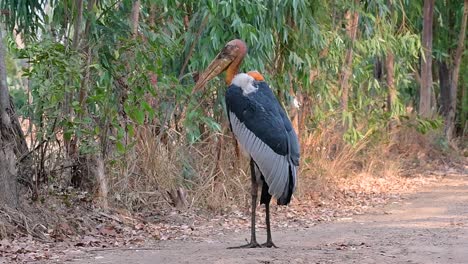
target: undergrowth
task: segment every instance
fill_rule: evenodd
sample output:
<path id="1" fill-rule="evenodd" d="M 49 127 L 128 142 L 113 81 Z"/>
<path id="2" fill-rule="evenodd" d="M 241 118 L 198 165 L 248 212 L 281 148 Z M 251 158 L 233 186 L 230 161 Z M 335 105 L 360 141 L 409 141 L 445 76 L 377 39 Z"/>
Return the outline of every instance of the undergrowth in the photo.
<path id="1" fill-rule="evenodd" d="M 109 168 L 111 199 L 115 206 L 137 211 L 146 210 L 157 210 L 163 206 L 175 205 L 178 198 L 184 200 L 182 208 L 189 209 L 199 208 L 217 212 L 228 210 L 231 206 L 249 207 L 250 191 L 250 175 L 248 159 L 237 152 L 235 142 L 230 133 L 224 135 L 213 133 L 198 144 L 189 144 L 180 139 L 176 140 L 167 140 L 165 144 L 154 139 L 158 136 L 152 134 L 151 130 L 141 129 L 138 133 L 135 149 Z M 323 124 L 307 135 L 301 138 L 301 160 L 298 186 L 294 199 L 318 199 L 343 190 L 344 184 L 366 186 L 376 185 L 380 188 L 371 192 L 385 192 L 387 188 L 394 190 L 394 184 L 400 176 L 408 176 L 409 169 L 430 164 L 432 170 L 457 156 L 452 151 L 439 142 L 443 137 L 440 131 L 433 131 L 424 135 L 412 128 L 404 125 L 394 128 L 390 134 L 386 131 L 376 131 L 365 136 L 353 145 L 345 142 L 336 124 Z M 174 197 L 175 190 L 182 192 L 182 197 Z M 363 187 L 364 192 L 373 188 Z M 170 137 L 177 138 L 175 131 Z"/>
<path id="2" fill-rule="evenodd" d="M 212 133 L 205 136 L 203 141 L 193 144 L 186 143 L 176 130 L 167 131 L 163 138 L 147 127 L 140 126 L 136 129 L 133 147 L 121 155 L 106 160 L 106 175 L 108 179 L 110 210 L 122 212 L 126 215 L 142 213 L 152 215 L 170 211 L 195 213 L 222 214 L 240 209 L 247 210 L 250 204 L 250 175 L 248 159 L 240 154 L 231 134 Z M 355 195 L 369 198 L 387 193 L 399 193 L 412 187 L 411 179 L 441 168 L 448 168 L 463 164 L 463 159 L 451 145 L 443 142 L 442 132 L 435 130 L 423 135 L 414 128 L 402 124 L 389 131 L 377 131 L 364 137 L 353 145 L 345 142 L 336 124 L 322 124 L 300 139 L 302 148 L 298 188 L 294 195 L 293 203 L 321 206 L 325 203 L 350 204 Z M 95 196 L 93 189 L 75 189 L 65 184 L 66 170 L 62 170 L 60 174 L 50 177 L 48 184 L 40 188 L 39 199 L 35 202 L 24 202 L 22 212 L 1 208 L 0 215 L 0 237 L 24 235 L 31 235 L 40 239 L 49 239 L 42 234 L 62 232 L 62 214 L 80 216 L 69 219 L 66 229 L 72 229 L 79 233 L 95 230 L 85 222 L 99 223 L 99 206 L 94 206 Z M 32 189 L 23 189 L 24 201 L 31 201 Z"/>

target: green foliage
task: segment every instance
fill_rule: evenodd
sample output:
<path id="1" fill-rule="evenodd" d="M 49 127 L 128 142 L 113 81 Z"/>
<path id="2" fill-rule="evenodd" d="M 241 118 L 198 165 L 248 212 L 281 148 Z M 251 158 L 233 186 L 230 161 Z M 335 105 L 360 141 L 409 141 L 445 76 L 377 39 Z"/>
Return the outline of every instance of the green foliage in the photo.
<path id="1" fill-rule="evenodd" d="M 54 135 L 53 127 L 58 125 L 63 128 L 65 138 L 70 130 L 75 128 L 74 123 L 65 116 L 63 116 L 63 110 L 66 92 L 76 90 L 80 82 L 80 69 L 79 67 L 81 58 L 79 54 L 74 52 L 66 51 L 64 45 L 56 42 L 48 38 L 44 38 L 41 42 L 33 42 L 25 49 L 21 49 L 13 50 L 18 58 L 28 60 L 31 66 L 27 68 L 23 68 L 23 73 L 22 77 L 29 79 L 29 82 L 32 99 L 32 103 L 21 109 L 23 113 L 33 113 L 31 117 L 36 126 L 41 128 L 38 132 L 38 138 L 45 138 Z M 21 91 L 25 95 L 28 93 Z"/>
<path id="2" fill-rule="evenodd" d="M 75 22 L 78 17 L 76 1 L 16 1 L 2 1 L 1 7 L 12 14 L 3 18 L 9 31 L 16 25 L 27 41 L 25 50 L 16 49 L 14 41 L 10 41 L 10 49 L 17 58 L 28 60 L 29 66 L 23 69 L 23 77 L 29 79 L 33 100 L 31 105 L 26 104 L 24 93 L 14 91 L 16 103 L 28 107 L 23 113 L 34 113 L 34 121 L 44 133 L 51 130 L 62 131 L 66 139 L 80 138 L 82 153 L 111 149 L 107 143 L 113 144 L 119 154 L 124 154 L 132 145 L 136 127 L 154 123 L 159 132 L 183 123 L 183 128 L 177 128 L 178 132 L 183 131 L 189 142 L 193 143 L 203 138 L 203 133 L 220 132 L 224 116 L 224 81 L 212 81 L 203 97 L 190 97 L 193 85 L 192 74 L 203 70 L 229 39 L 240 38 L 247 42 L 249 51 L 241 70 L 258 70 L 263 73 L 274 91 L 286 107 L 290 106 L 293 95 L 299 94 L 310 102 L 302 112 L 311 114 L 305 121 L 307 128 L 313 129 L 330 118 L 336 116 L 347 129 L 343 139 L 353 144 L 377 130 L 384 130 L 391 119 L 406 115 L 406 106 L 416 103 L 418 85 L 413 76 L 418 68 L 420 53 L 421 4 L 416 1 L 362 1 L 356 5 L 354 1 L 282 0 L 265 1 L 227 0 L 178 1 L 156 0 L 141 1 L 140 17 L 137 36 L 132 36 L 130 16 L 133 1 L 100 1 L 87 13 L 89 1 L 84 1 L 83 23 L 75 29 Z M 460 2 L 443 1 L 437 3 L 437 34 L 441 34 L 435 43 L 436 57 L 448 58 L 444 51 L 454 47 L 452 28 L 458 24 Z M 359 12 L 359 34 L 353 45 L 354 56 L 351 67 L 349 107 L 341 110 L 339 80 L 346 52 L 351 43 L 345 29 L 345 13 L 349 10 Z M 387 90 L 385 79 L 375 77 L 375 61 L 384 59 L 389 51 L 395 55 L 394 77 L 398 95 L 391 112 L 386 111 Z M 424 120 L 417 124 L 420 132 L 439 126 L 439 121 Z M 80 34 L 80 43 L 74 51 L 73 34 Z M 85 101 L 80 103 L 79 94 L 85 90 Z M 177 120 L 185 109 L 187 113 L 185 120 Z M 66 104 L 70 105 L 73 111 L 66 114 Z"/>
<path id="3" fill-rule="evenodd" d="M 441 118 L 433 119 L 428 119 L 418 118 L 416 119 L 417 123 L 416 127 L 417 131 L 423 134 L 426 134 L 428 131 L 440 129 L 443 125 L 443 121 Z"/>
<path id="4" fill-rule="evenodd" d="M 28 94 L 23 91 L 25 90 L 19 89 L 11 89 L 10 91 L 10 95 L 16 108 L 19 115 L 27 117 L 30 115 L 27 111 L 28 105 Z"/>
<path id="5" fill-rule="evenodd" d="M 0 21 L 5 24 L 7 28 L 10 32 L 15 29 L 20 33 L 24 33 L 26 37 L 30 37 L 35 38 L 39 30 L 44 26 L 46 21 L 43 20 L 45 15 L 44 8 L 46 1 L 44 0 L 37 0 L 33 1 L 23 0 L 2 0 L 0 3 L 0 9 L 2 10 L 2 14 L 0 17 Z"/>
<path id="6" fill-rule="evenodd" d="M 442 128 L 443 126 L 443 118 L 439 117 L 432 119 L 423 118 L 419 117 L 411 118 L 409 116 L 403 115 L 399 118 L 409 127 L 414 127 L 419 133 L 424 134 L 434 130 L 438 130 Z"/>

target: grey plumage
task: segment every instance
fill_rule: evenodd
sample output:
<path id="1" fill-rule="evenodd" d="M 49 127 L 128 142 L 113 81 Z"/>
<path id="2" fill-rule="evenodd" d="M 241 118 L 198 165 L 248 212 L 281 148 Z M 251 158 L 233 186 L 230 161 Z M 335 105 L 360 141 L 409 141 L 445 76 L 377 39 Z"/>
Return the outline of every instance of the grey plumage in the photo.
<path id="1" fill-rule="evenodd" d="M 233 112 L 229 112 L 229 116 L 231 123 L 232 130 L 240 144 L 249 154 L 253 159 L 263 175 L 265 180 L 269 187 L 268 192 L 273 196 L 278 199 L 285 193 L 286 189 L 289 185 L 289 174 L 290 166 L 294 168 L 293 176 L 294 184 L 296 181 L 295 165 L 288 160 L 288 156 L 281 155 L 276 153 L 266 144 L 261 140 L 240 121 Z"/>

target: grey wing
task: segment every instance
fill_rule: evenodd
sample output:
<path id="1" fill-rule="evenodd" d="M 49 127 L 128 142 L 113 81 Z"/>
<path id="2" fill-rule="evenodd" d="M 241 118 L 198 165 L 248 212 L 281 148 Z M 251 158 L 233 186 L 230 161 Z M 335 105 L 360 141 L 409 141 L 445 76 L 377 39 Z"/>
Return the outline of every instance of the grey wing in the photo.
<path id="1" fill-rule="evenodd" d="M 269 188 L 268 192 L 273 196 L 278 199 L 288 192 L 290 184 L 294 184 L 292 190 L 296 182 L 295 176 L 296 172 L 296 167 L 292 164 L 290 162 L 288 155 L 282 155 L 277 153 L 267 144 L 258 137 L 242 122 L 237 118 L 236 114 L 229 110 L 229 118 L 232 130 L 242 147 L 248 152 L 255 162 L 262 173 Z M 290 176 L 289 178 L 290 168 L 293 175 L 293 182 L 290 183 Z M 283 138 L 289 138 L 285 134 Z"/>

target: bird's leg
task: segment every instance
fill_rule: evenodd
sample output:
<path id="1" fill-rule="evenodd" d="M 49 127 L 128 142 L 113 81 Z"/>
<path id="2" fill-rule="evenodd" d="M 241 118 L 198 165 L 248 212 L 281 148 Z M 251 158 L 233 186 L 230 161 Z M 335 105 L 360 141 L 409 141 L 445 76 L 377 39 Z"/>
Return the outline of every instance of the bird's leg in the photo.
<path id="1" fill-rule="evenodd" d="M 252 158 L 250 163 L 251 175 L 251 181 L 252 185 L 251 194 L 252 198 L 251 209 L 252 207 L 251 214 L 251 242 L 245 245 L 234 247 L 230 247 L 227 249 L 246 248 L 254 248 L 261 247 L 261 245 L 257 242 L 256 238 L 255 225 L 257 200 L 258 192 L 258 184 L 256 179 L 254 166 L 256 166 Z"/>
<path id="2" fill-rule="evenodd" d="M 266 204 L 265 202 L 266 216 L 266 221 L 267 235 L 267 239 L 266 243 L 262 244 L 262 247 L 266 247 L 270 248 L 272 247 L 277 248 L 277 247 L 272 241 L 271 231 L 270 224 L 270 206 L 269 208 L 270 203 L 268 201 Z"/>
<path id="3" fill-rule="evenodd" d="M 261 246 L 257 243 L 256 238 L 256 226 L 255 228 L 256 222 L 256 210 L 257 204 L 258 188 L 258 184 L 255 179 L 255 175 L 253 175 L 252 184 L 252 190 L 251 215 L 251 241 L 248 245 L 252 247 L 257 247 Z"/>

